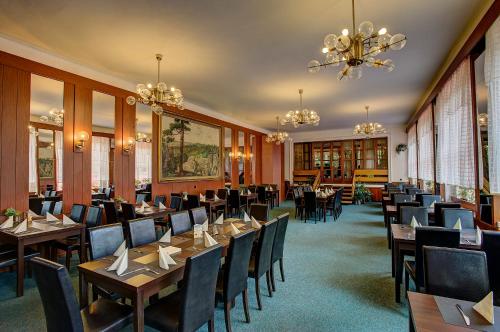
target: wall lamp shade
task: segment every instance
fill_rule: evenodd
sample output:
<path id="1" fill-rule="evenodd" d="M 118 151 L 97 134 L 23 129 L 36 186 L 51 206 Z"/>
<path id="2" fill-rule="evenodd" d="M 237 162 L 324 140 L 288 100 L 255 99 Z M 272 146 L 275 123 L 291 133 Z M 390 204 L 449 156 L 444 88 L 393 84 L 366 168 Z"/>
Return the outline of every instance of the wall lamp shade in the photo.
<path id="1" fill-rule="evenodd" d="M 132 150 L 135 144 L 135 139 L 134 137 L 130 137 L 124 142 L 123 146 L 123 150 L 122 148 L 124 154 L 129 154 Z"/>
<path id="2" fill-rule="evenodd" d="M 90 138 L 88 133 L 85 131 L 80 131 L 75 137 L 75 145 L 74 143 L 75 152 L 82 152 L 84 149 L 86 143 L 89 139 Z"/>

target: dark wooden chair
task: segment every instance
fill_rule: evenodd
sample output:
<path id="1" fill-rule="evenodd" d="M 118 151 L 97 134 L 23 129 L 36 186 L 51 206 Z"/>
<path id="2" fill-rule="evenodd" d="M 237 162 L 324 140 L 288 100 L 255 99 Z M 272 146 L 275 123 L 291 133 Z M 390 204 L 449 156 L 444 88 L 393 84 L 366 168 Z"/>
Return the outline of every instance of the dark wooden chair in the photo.
<path id="1" fill-rule="evenodd" d="M 172 231 L 172 235 L 178 235 L 189 231 L 192 229 L 192 225 L 188 210 L 174 213 L 170 214 L 170 222 Z"/>
<path id="2" fill-rule="evenodd" d="M 277 227 L 273 245 L 271 260 L 271 267 L 270 271 L 273 291 L 277 290 L 275 286 L 274 269 L 274 263 L 279 262 L 280 273 L 282 281 L 285 282 L 285 278 L 283 261 L 284 253 L 284 244 L 286 233 L 289 217 L 289 213 L 285 213 L 277 217 Z"/>

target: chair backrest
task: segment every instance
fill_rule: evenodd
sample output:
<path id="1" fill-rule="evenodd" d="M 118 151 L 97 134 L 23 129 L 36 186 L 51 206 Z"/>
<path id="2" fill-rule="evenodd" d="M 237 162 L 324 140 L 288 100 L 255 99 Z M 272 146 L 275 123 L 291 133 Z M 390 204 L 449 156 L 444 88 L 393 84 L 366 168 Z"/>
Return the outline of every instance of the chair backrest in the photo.
<path id="1" fill-rule="evenodd" d="M 177 196 L 171 195 L 170 202 L 170 208 L 175 209 L 177 212 L 181 210 L 182 208 L 182 204 L 183 200 L 181 196 Z"/>
<path id="2" fill-rule="evenodd" d="M 166 196 L 164 195 L 156 195 L 154 201 L 154 206 L 157 207 L 158 207 L 160 202 L 164 205 L 166 206 Z"/>
<path id="3" fill-rule="evenodd" d="M 35 257 L 30 261 L 35 281 L 37 285 L 44 310 L 47 331 L 71 331 L 78 332 L 83 331 L 83 324 L 77 299 L 68 273 L 65 267 L 59 264 L 39 257 Z"/>
<path id="4" fill-rule="evenodd" d="M 401 208 L 406 206 L 410 206 L 417 207 L 421 205 L 417 202 L 402 202 L 396 204 L 397 212 L 397 218 L 396 222 L 400 224 L 402 223 L 401 220 Z"/>
<path id="5" fill-rule="evenodd" d="M 156 232 L 154 223 L 154 219 L 146 218 L 139 219 L 131 220 L 128 223 L 128 228 L 130 236 L 130 245 L 132 248 L 151 243 L 157 240 L 156 236 Z"/>
<path id="6" fill-rule="evenodd" d="M 259 203 L 260 202 L 265 202 L 266 200 L 266 187 L 261 185 L 256 187 L 256 191 Z"/>
<path id="7" fill-rule="evenodd" d="M 90 228 L 102 225 L 102 208 L 95 206 L 90 206 L 87 213 L 86 220 L 86 228 Z"/>
<path id="8" fill-rule="evenodd" d="M 229 195 L 229 205 L 233 208 L 239 208 L 241 204 L 240 197 L 240 193 L 238 189 L 231 189 Z"/>
<path id="9" fill-rule="evenodd" d="M 415 195 L 415 201 L 419 202 L 422 207 L 423 204 L 423 196 L 433 195 L 429 193 L 418 193 L 416 194 Z"/>
<path id="10" fill-rule="evenodd" d="M 488 267 L 488 271 L 490 284 L 491 289 L 496 293 L 496 291 L 500 291 L 500 264 L 497 263 L 500 261 L 500 232 L 496 231 L 491 231 L 484 230 L 482 233 L 482 249 L 486 254 Z"/>
<path id="11" fill-rule="evenodd" d="M 51 191 L 50 190 L 46 190 L 44 193 L 44 197 L 50 197 Z"/>
<path id="12" fill-rule="evenodd" d="M 62 214 L 63 210 L 63 201 L 58 201 L 54 203 L 53 214 L 58 215 L 58 214 Z"/>
<path id="13" fill-rule="evenodd" d="M 51 191 L 50 193 L 50 197 L 56 197 L 57 195 L 57 191 Z"/>
<path id="14" fill-rule="evenodd" d="M 268 212 L 269 208 L 268 204 L 262 204 L 252 203 L 250 207 L 250 216 L 255 218 L 256 220 L 263 221 L 267 221 L 268 219 Z"/>
<path id="15" fill-rule="evenodd" d="M 70 215 L 70 218 L 75 222 L 79 223 L 83 223 L 85 215 L 86 209 L 87 208 L 86 205 L 80 204 L 73 204 Z"/>
<path id="16" fill-rule="evenodd" d="M 461 208 L 448 208 L 442 210 L 443 221 L 444 223 L 444 227 L 448 228 L 452 228 L 456 223 L 459 217 L 461 221 L 461 225 L 463 229 L 474 229 L 474 220 L 472 211 L 467 209 Z"/>
<path id="17" fill-rule="evenodd" d="M 142 193 L 140 193 L 136 195 L 136 203 L 139 204 L 146 200 L 146 194 Z"/>
<path id="18" fill-rule="evenodd" d="M 272 257 L 271 264 L 279 259 L 283 258 L 284 248 L 284 244 L 287 227 L 289 218 L 289 213 L 285 213 L 277 217 L 277 226 L 273 246 L 272 253 Z"/>
<path id="19" fill-rule="evenodd" d="M 249 184 L 248 189 L 251 193 L 255 193 L 256 191 L 257 186 L 255 185 L 250 185 Z"/>
<path id="20" fill-rule="evenodd" d="M 251 231 L 238 234 L 231 237 L 229 246 L 225 260 L 223 286 L 224 284 L 224 290 L 223 295 L 229 303 L 247 287 L 248 271 L 248 267 L 251 255 L 253 244 L 255 237 L 255 231 L 251 230 Z"/>
<path id="21" fill-rule="evenodd" d="M 191 222 L 193 225 L 198 224 L 202 224 L 206 221 L 208 220 L 207 212 L 206 211 L 205 207 L 199 207 L 190 210 L 191 220 Z"/>
<path id="22" fill-rule="evenodd" d="M 172 231 L 172 235 L 176 235 L 184 233 L 190 231 L 192 227 L 190 216 L 188 211 L 181 211 L 174 213 L 170 214 L 170 220 Z"/>
<path id="23" fill-rule="evenodd" d="M 416 221 L 422 225 L 423 226 L 428 226 L 428 213 L 427 208 L 422 207 L 408 206 L 402 206 L 401 209 L 399 218 L 399 222 L 402 224 L 408 225 L 410 224 L 413 217 L 415 217 Z"/>
<path id="24" fill-rule="evenodd" d="M 107 199 L 110 199 L 111 198 L 112 188 L 109 187 L 105 189 L 104 192 Z"/>
<path id="25" fill-rule="evenodd" d="M 267 271 L 270 269 L 272 253 L 273 245 L 274 240 L 277 226 L 277 219 L 273 219 L 262 226 L 260 233 L 255 256 L 255 271 L 256 277 L 260 277 Z"/>
<path id="26" fill-rule="evenodd" d="M 434 222 L 435 226 L 445 227 L 444 226 L 443 217 L 442 213 L 443 209 L 452 208 L 459 208 L 461 207 L 460 203 L 447 203 L 439 202 L 441 203 L 436 203 L 434 209 Z"/>
<path id="27" fill-rule="evenodd" d="M 228 195 L 227 189 L 223 188 L 217 190 L 217 196 L 221 199 L 227 199 L 227 193 Z"/>
<path id="28" fill-rule="evenodd" d="M 103 257 L 112 255 L 124 241 L 124 237 L 123 228 L 121 223 L 115 223 L 113 224 L 109 224 L 88 229 L 89 241 L 89 245 L 90 259 L 93 260 Z"/>
<path id="29" fill-rule="evenodd" d="M 492 195 L 485 194 L 481 194 L 480 197 L 480 204 L 491 204 L 492 202 L 492 197 L 493 199 Z"/>
<path id="30" fill-rule="evenodd" d="M 187 258 L 184 272 L 183 285 L 180 291 L 181 300 L 180 313 L 179 331 L 193 331 L 197 330 L 209 320 L 213 318 L 215 303 L 215 294 L 217 279 L 222 251 L 222 247 L 218 244 L 213 247 Z"/>
<path id="31" fill-rule="evenodd" d="M 29 200 L 29 209 L 35 213 L 41 215 L 42 203 L 43 205 L 44 198 L 38 197 L 30 197 Z"/>
<path id="32" fill-rule="evenodd" d="M 402 191 L 398 189 L 399 190 L 388 190 L 388 192 L 390 199 L 391 205 L 395 205 L 394 200 L 394 196 L 397 194 L 404 194 L 404 192 L 402 192 Z"/>
<path id="33" fill-rule="evenodd" d="M 214 199 L 215 195 L 215 190 L 207 190 L 206 189 L 205 194 L 206 199 Z"/>
<path id="34" fill-rule="evenodd" d="M 200 200 L 198 195 L 194 195 L 188 194 L 187 197 L 187 207 L 188 209 L 192 209 L 200 207 Z"/>
<path id="35" fill-rule="evenodd" d="M 423 190 L 417 188 L 409 187 L 411 188 L 406 188 L 406 194 L 414 196 L 419 193 L 423 193 Z"/>
<path id="36" fill-rule="evenodd" d="M 304 206 L 305 210 L 309 212 L 313 212 L 315 211 L 317 206 L 316 203 L 316 193 L 312 191 L 305 191 L 304 194 Z"/>
<path id="37" fill-rule="evenodd" d="M 106 220 L 107 224 L 117 223 L 118 217 L 116 206 L 114 202 L 109 201 L 105 201 L 102 203 L 104 206 L 106 216 Z"/>
<path id="38" fill-rule="evenodd" d="M 127 220 L 125 221 L 136 219 L 136 216 L 135 205 L 130 203 L 121 203 L 122 213 L 124 220 Z"/>
<path id="39" fill-rule="evenodd" d="M 403 194 L 395 194 L 393 200 L 393 205 L 397 205 L 398 203 L 407 202 L 412 202 L 413 200 L 412 196 L 411 195 Z"/>
<path id="40" fill-rule="evenodd" d="M 422 206 L 425 207 L 430 207 L 434 202 L 437 203 L 441 202 L 441 196 L 439 195 L 423 195 L 422 198 Z"/>
<path id="41" fill-rule="evenodd" d="M 425 272 L 424 281 L 426 293 L 451 298 L 468 301 L 477 302 L 484 298 L 490 291 L 486 253 L 478 251 L 459 249 L 442 248 L 431 246 L 424 246 L 424 270 Z"/>
<path id="42" fill-rule="evenodd" d="M 43 201 L 42 205 L 41 214 L 42 216 L 46 216 L 46 214 L 51 212 L 53 210 L 54 202 L 52 201 Z"/>
<path id="43" fill-rule="evenodd" d="M 493 223 L 492 206 L 491 204 L 480 204 L 480 219 L 485 222 L 491 224 Z"/>
<path id="44" fill-rule="evenodd" d="M 424 286 L 423 255 L 423 246 L 431 246 L 453 248 L 458 248 L 460 241 L 460 231 L 455 229 L 448 229 L 444 228 L 427 226 L 428 227 L 417 227 L 415 230 L 415 237 L 416 249 L 415 253 L 416 275 L 417 277 L 416 284 L 420 287 Z"/>

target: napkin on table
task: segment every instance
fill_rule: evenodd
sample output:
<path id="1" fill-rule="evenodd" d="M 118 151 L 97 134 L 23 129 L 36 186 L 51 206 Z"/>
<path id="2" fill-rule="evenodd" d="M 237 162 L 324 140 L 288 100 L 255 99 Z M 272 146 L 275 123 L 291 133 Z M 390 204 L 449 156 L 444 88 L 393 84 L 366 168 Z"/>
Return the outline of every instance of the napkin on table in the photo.
<path id="1" fill-rule="evenodd" d="M 455 229 L 462 230 L 461 220 L 462 219 L 458 218 L 454 226 L 452 227 Z"/>
<path id="2" fill-rule="evenodd" d="M 38 217 L 39 215 L 32 211 L 33 210 L 28 210 L 28 216 L 33 217 Z"/>
<path id="3" fill-rule="evenodd" d="M 218 235 L 219 234 L 218 230 L 217 225 L 213 225 L 213 235 Z"/>
<path id="4" fill-rule="evenodd" d="M 217 196 L 217 194 L 214 195 L 214 200 L 216 200 L 216 201 L 221 199 Z"/>
<path id="5" fill-rule="evenodd" d="M 435 205 L 436 201 L 434 200 L 429 207 L 431 208 L 435 208 Z"/>
<path id="6" fill-rule="evenodd" d="M 236 235 L 240 233 L 240 232 L 237 227 L 235 227 L 233 223 L 230 224 L 231 230 L 231 235 L 235 236 Z"/>
<path id="7" fill-rule="evenodd" d="M 411 221 L 410 226 L 411 228 L 415 228 L 419 226 L 419 225 L 415 217 L 413 215 Z"/>
<path id="8" fill-rule="evenodd" d="M 142 201 L 142 205 L 141 206 L 143 209 L 151 207 L 144 201 Z"/>
<path id="9" fill-rule="evenodd" d="M 203 235 L 203 226 L 199 224 L 195 224 L 193 227 L 193 236 L 196 240 L 196 238 L 201 238 Z"/>
<path id="10" fill-rule="evenodd" d="M 209 231 L 208 230 L 208 218 L 202 225 L 203 228 L 201 229 L 205 232 Z"/>
<path id="11" fill-rule="evenodd" d="M 251 217 L 251 224 L 253 228 L 257 229 L 261 229 L 262 226 L 261 225 L 254 217 Z"/>
<path id="12" fill-rule="evenodd" d="M 244 213 L 244 222 L 250 222 L 251 220 L 247 213 L 245 211 Z"/>
<path id="13" fill-rule="evenodd" d="M 208 233 L 209 232 L 204 232 L 204 244 L 206 248 L 210 247 L 217 244 L 217 241 L 211 237 Z"/>
<path id="14" fill-rule="evenodd" d="M 7 220 L 6 220 L 0 225 L 0 229 L 5 229 L 14 227 L 13 226 L 13 217 L 11 216 L 9 216 Z"/>
<path id="15" fill-rule="evenodd" d="M 473 306 L 473 309 L 486 319 L 491 325 L 494 325 L 494 315 L 493 296 L 493 292 L 490 292 L 488 295 L 479 302 Z"/>
<path id="16" fill-rule="evenodd" d="M 206 199 L 205 195 L 204 195 L 200 193 L 200 200 L 201 202 L 205 202 L 206 200 Z"/>
<path id="17" fill-rule="evenodd" d="M 127 249 L 126 244 L 126 240 L 124 240 L 121 244 L 116 250 L 113 254 L 113 256 L 114 256 L 118 257 L 122 255 L 125 250 Z"/>
<path id="18" fill-rule="evenodd" d="M 24 232 L 28 231 L 27 230 L 27 219 L 25 219 L 12 231 L 16 234 Z"/>
<path id="19" fill-rule="evenodd" d="M 107 271 L 115 271 L 115 269 L 118 276 L 119 276 L 125 272 L 128 267 L 128 250 L 124 250 L 124 252 L 114 261 L 112 265 L 107 268 Z"/>
<path id="20" fill-rule="evenodd" d="M 250 195 L 251 195 L 251 191 L 249 190 L 247 190 L 247 194 Z"/>
<path id="21" fill-rule="evenodd" d="M 144 206 L 139 207 L 141 208 L 136 209 L 136 212 L 140 213 L 144 213 L 145 208 L 144 207 Z"/>
<path id="22" fill-rule="evenodd" d="M 174 259 L 170 256 L 168 248 L 170 247 L 168 247 L 164 248 L 160 246 L 159 247 L 159 266 L 164 269 L 168 270 L 169 269 L 169 265 L 175 265 L 177 264 Z"/>
<path id="23" fill-rule="evenodd" d="M 164 243 L 170 243 L 171 241 L 171 229 L 169 229 L 159 240 L 159 242 Z"/>
<path id="24" fill-rule="evenodd" d="M 63 215 L 63 219 L 62 224 L 65 225 L 73 225 L 77 223 L 75 222 L 70 218 L 65 215 Z"/>
<path id="25" fill-rule="evenodd" d="M 59 221 L 59 219 L 55 217 L 55 216 L 48 212 L 47 212 L 46 216 L 46 220 L 49 221 Z"/>
<path id="26" fill-rule="evenodd" d="M 159 210 L 166 210 L 166 206 L 161 202 L 159 202 Z"/>
<path id="27" fill-rule="evenodd" d="M 217 225 L 222 225 L 224 221 L 224 216 L 222 213 L 215 221 L 214 223 Z"/>

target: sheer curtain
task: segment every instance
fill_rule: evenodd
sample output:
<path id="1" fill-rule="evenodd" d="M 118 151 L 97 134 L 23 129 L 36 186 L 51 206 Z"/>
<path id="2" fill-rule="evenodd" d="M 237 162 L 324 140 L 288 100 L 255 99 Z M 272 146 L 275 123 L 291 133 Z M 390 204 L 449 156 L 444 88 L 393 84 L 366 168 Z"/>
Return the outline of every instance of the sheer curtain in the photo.
<path id="1" fill-rule="evenodd" d="M 500 19 L 497 19 L 486 34 L 485 73 L 485 81 L 488 88 L 488 155 L 489 169 L 490 193 L 500 193 Z"/>
<path id="2" fill-rule="evenodd" d="M 37 172 L 38 171 L 37 166 L 36 152 L 37 146 L 37 139 L 35 133 L 30 133 L 29 136 L 29 192 L 38 192 L 38 184 L 37 177 L 38 179 Z"/>
<path id="3" fill-rule="evenodd" d="M 444 86 L 437 97 L 435 110 L 436 114 L 436 121 L 439 129 L 437 142 L 439 154 L 437 159 L 438 177 L 438 182 L 468 188 L 475 188 L 473 128 L 471 91 L 470 64 L 468 57 L 457 69 Z"/>
<path id="4" fill-rule="evenodd" d="M 56 190 L 59 191 L 63 189 L 63 136 L 63 132 L 56 129 L 55 134 L 55 145 L 56 167 Z"/>
<path id="5" fill-rule="evenodd" d="M 422 114 L 418 120 L 418 173 L 419 179 L 426 181 L 434 181 L 434 171 L 433 140 L 433 136 L 432 105 L 429 105 L 425 111 Z"/>
<path id="6" fill-rule="evenodd" d="M 417 177 L 417 152 L 416 129 L 416 125 L 414 125 L 409 129 L 408 134 L 408 150 L 407 148 L 408 154 L 408 177 L 411 179 L 416 179 Z"/>
<path id="7" fill-rule="evenodd" d="M 106 137 L 92 136 L 92 188 L 105 187 L 109 187 L 109 163 L 110 143 L 110 139 Z"/>
<path id="8" fill-rule="evenodd" d="M 135 164 L 136 162 L 135 169 L 135 179 L 144 182 L 151 182 L 152 176 L 152 143 L 144 142 L 136 142 L 135 149 Z"/>

